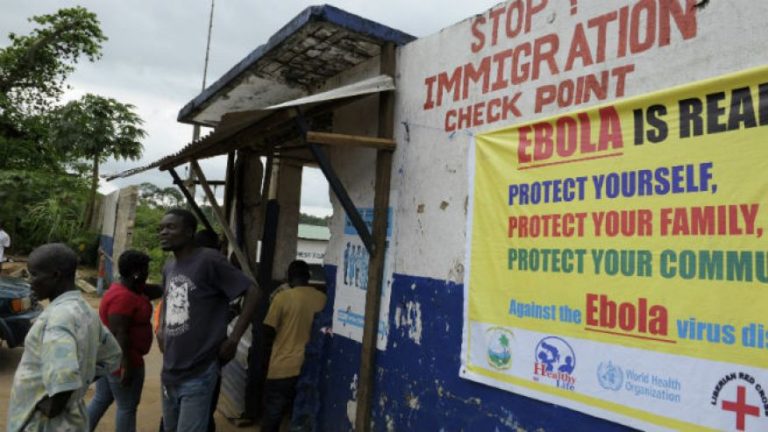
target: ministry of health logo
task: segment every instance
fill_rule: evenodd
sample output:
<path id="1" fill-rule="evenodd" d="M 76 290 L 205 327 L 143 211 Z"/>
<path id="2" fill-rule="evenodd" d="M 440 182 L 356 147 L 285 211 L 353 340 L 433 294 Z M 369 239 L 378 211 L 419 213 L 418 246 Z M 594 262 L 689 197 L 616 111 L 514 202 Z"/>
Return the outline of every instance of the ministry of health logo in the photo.
<path id="1" fill-rule="evenodd" d="M 487 360 L 489 365 L 494 368 L 500 370 L 510 369 L 512 363 L 511 341 L 514 337 L 511 331 L 501 327 L 493 327 L 486 331 Z"/>
<path id="2" fill-rule="evenodd" d="M 601 362 L 598 367 L 597 374 L 598 382 L 604 389 L 616 391 L 620 390 L 624 381 L 624 374 L 622 368 L 617 365 L 615 365 L 610 361 L 606 362 Z"/>

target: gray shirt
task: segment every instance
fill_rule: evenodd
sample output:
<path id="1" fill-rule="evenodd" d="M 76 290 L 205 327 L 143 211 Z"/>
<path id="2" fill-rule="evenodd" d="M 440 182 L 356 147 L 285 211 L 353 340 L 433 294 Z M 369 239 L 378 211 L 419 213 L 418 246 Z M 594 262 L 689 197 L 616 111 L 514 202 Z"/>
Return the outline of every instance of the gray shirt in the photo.
<path id="1" fill-rule="evenodd" d="M 229 303 L 246 292 L 251 283 L 245 275 L 228 262 L 222 254 L 215 250 L 206 248 L 197 248 L 191 255 L 179 261 L 173 260 L 168 262 L 163 270 L 163 282 L 164 290 L 163 303 L 165 312 L 164 328 L 164 351 L 162 381 L 167 384 L 175 384 L 201 373 L 217 359 L 219 345 L 225 340 L 229 316 Z"/>

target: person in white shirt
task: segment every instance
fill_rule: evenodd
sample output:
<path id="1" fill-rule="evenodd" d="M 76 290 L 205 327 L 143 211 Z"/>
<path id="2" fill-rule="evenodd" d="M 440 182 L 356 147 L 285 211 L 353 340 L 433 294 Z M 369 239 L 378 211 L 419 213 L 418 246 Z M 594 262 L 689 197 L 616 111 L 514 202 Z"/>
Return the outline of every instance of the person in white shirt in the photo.
<path id="1" fill-rule="evenodd" d="M 0 273 L 2 270 L 2 265 L 5 260 L 4 252 L 6 248 L 10 247 L 11 243 L 11 239 L 9 235 L 3 230 L 0 224 Z"/>

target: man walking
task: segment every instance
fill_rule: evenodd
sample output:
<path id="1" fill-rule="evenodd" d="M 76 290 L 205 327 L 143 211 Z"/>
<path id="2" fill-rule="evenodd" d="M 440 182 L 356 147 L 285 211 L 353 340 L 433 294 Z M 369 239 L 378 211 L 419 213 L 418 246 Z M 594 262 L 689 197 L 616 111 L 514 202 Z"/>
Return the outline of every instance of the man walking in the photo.
<path id="1" fill-rule="evenodd" d="M 28 430 L 39 431 L 88 431 L 88 420 L 83 399 L 87 389 L 96 376 L 104 376 L 118 368 L 121 356 L 121 350 L 116 340 L 101 323 L 97 314 L 84 300 L 75 285 L 75 275 L 78 259 L 74 251 L 62 244 L 48 244 L 34 250 L 29 257 L 28 268 L 31 278 L 31 287 L 39 299 L 50 299 L 50 304 L 34 323 L 25 340 L 25 350 L 15 374 L 10 398 L 7 430 L 11 432 Z"/>
<path id="2" fill-rule="evenodd" d="M 255 313 L 259 292 L 250 280 L 239 270 L 230 264 L 222 254 L 212 249 L 199 247 L 195 245 L 196 219 L 191 212 L 181 209 L 174 209 L 167 212 L 160 223 L 159 232 L 160 244 L 163 250 L 173 252 L 174 257 L 163 269 L 164 294 L 159 339 L 164 352 L 162 376 L 163 426 L 165 431 L 203 432 L 207 430 L 210 418 L 210 407 L 221 366 L 234 358 L 239 341 Z M 244 294 L 245 298 L 243 310 L 231 334 L 227 337 L 227 327 L 229 319 L 229 303 Z"/>
<path id="3" fill-rule="evenodd" d="M 277 294 L 269 308 L 264 324 L 264 332 L 268 347 L 272 346 L 265 390 L 265 407 L 261 428 L 261 432 L 278 432 L 284 414 L 289 411 L 293 403 L 297 381 L 304 361 L 305 347 L 310 337 L 310 332 L 315 314 L 324 308 L 326 300 L 325 294 L 308 285 L 310 274 L 308 263 L 298 260 L 290 264 L 287 272 L 288 282 L 291 288 Z"/>

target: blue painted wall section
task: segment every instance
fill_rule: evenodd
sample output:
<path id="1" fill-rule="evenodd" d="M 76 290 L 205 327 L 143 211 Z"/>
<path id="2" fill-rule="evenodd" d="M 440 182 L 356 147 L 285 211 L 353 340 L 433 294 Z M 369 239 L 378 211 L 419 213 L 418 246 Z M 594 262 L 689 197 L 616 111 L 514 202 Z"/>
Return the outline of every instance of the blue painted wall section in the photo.
<path id="1" fill-rule="evenodd" d="M 104 235 L 100 235 L 99 246 L 102 251 L 106 254 L 107 258 L 105 261 L 105 274 L 107 277 L 107 283 L 111 282 L 111 277 L 113 274 L 113 264 L 112 260 L 114 241 L 113 237 Z"/>
<path id="2" fill-rule="evenodd" d="M 629 428 L 564 408 L 461 379 L 458 375 L 460 360 L 463 312 L 463 285 L 440 280 L 395 274 L 394 279 L 389 318 L 390 330 L 387 352 L 378 352 L 373 418 L 376 431 L 570 431 L 609 432 L 634 430 Z M 353 396 L 357 384 L 354 377 L 358 373 L 361 344 L 336 335 L 331 343 L 324 361 L 324 372 L 320 385 L 322 405 L 319 422 L 322 430 L 331 432 L 352 430 L 350 418 L 354 419 L 355 402 Z M 323 313 L 331 315 L 335 290 L 336 266 L 326 266 L 326 279 L 328 283 L 328 305 Z M 412 328 L 420 319 L 420 329 Z M 410 319 L 403 319 L 410 310 Z"/>

